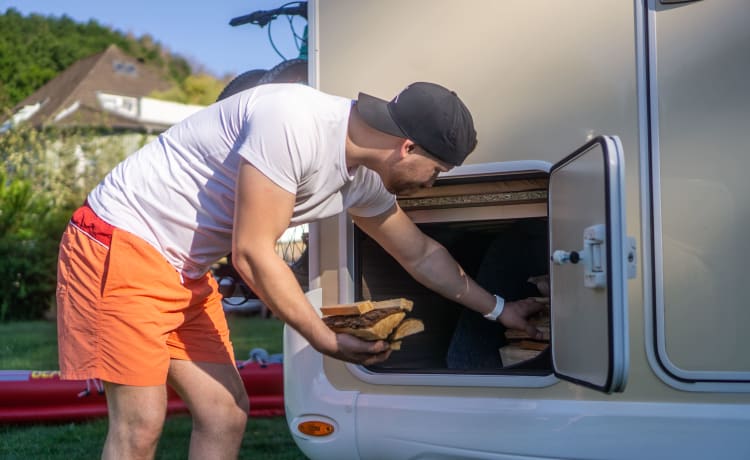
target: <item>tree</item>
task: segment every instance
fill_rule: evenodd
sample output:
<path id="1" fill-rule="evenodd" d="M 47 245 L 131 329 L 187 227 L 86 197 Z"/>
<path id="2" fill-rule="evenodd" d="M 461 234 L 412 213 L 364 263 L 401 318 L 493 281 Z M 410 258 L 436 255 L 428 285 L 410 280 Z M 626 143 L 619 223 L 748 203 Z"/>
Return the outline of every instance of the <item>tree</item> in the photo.
<path id="1" fill-rule="evenodd" d="M 190 75 L 191 69 L 186 59 L 168 52 L 149 35 L 138 38 L 130 37 L 101 25 L 94 20 L 81 24 L 66 16 L 58 17 L 33 14 L 25 17 L 12 7 L 0 15 L 0 98 L 0 108 L 13 106 L 34 92 L 60 72 L 81 59 L 103 51 L 111 44 L 115 44 L 130 55 L 158 68 L 179 86 Z"/>
<path id="2" fill-rule="evenodd" d="M 160 92 L 158 91 L 153 92 L 150 96 L 154 98 L 188 104 L 209 105 L 216 101 L 226 83 L 206 74 L 200 74 L 198 75 L 190 75 L 180 84 L 174 86 L 168 90 Z"/>

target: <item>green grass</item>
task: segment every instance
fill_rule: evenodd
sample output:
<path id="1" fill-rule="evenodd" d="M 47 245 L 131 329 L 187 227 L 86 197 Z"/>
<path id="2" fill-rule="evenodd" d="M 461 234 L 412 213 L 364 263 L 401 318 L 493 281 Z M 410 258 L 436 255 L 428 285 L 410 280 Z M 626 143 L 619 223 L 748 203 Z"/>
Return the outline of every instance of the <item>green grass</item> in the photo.
<path id="1" fill-rule="evenodd" d="M 51 321 L 18 321 L 20 322 L 0 323 L 0 369 L 18 369 L 53 370 L 58 368 L 57 351 L 56 323 Z M 228 319 L 237 360 L 247 360 L 249 351 L 254 348 L 265 348 L 270 354 L 282 352 L 282 335 L 283 323 L 274 319 L 265 320 L 255 316 L 251 317 L 246 316 L 230 315 Z"/>
<path id="2" fill-rule="evenodd" d="M 99 457 L 107 429 L 107 420 L 96 420 L 91 422 L 27 425 L 0 425 L 0 459 L 7 460 L 95 459 Z M 57 368 L 56 325 L 51 321 L 27 321 L 0 324 L 0 369 L 19 369 L 52 370 Z M 248 422 L 240 453 L 239 459 L 288 460 L 305 458 L 293 442 L 284 417 L 269 418 L 251 418 Z M 240 360 L 247 359 L 250 350 L 257 347 L 264 348 L 271 354 L 282 352 L 282 323 L 277 320 L 232 315 L 228 318 L 236 356 Z M 156 459 L 187 459 L 191 420 L 189 416 L 177 415 L 168 418 L 158 448 Z"/>
<path id="3" fill-rule="evenodd" d="M 42 370 L 51 370 L 58 369 L 57 356 L 57 347 L 56 324 L 50 321 L 19 321 L 21 322 L 0 323 L 0 364 L 0 369 L 14 369 L 23 370 L 27 369 Z"/>

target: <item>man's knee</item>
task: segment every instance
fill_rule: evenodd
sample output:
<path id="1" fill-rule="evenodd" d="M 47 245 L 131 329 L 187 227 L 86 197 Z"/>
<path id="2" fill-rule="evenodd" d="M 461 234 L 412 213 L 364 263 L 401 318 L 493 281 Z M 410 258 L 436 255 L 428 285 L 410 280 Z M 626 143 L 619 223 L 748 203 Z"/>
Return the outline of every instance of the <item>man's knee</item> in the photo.
<path id="1" fill-rule="evenodd" d="M 211 411 L 204 411 L 199 414 L 192 414 L 196 428 L 206 431 L 217 431 L 225 433 L 240 433 L 244 432 L 248 416 L 249 408 L 249 399 L 244 391 L 231 398 L 227 398 L 220 401 L 214 401 Z"/>
<path id="2" fill-rule="evenodd" d="M 124 429 L 131 428 L 134 430 L 149 430 L 149 432 L 160 431 L 166 417 L 165 408 L 159 405 L 149 406 L 145 405 L 143 406 L 126 410 L 111 411 L 110 422 L 115 424 Z"/>
<path id="3" fill-rule="evenodd" d="M 245 394 L 244 401 L 240 401 L 235 405 L 229 409 L 226 415 L 227 419 L 227 428 L 232 431 L 241 436 L 245 429 L 248 417 L 249 407 L 249 403 Z"/>
<path id="4" fill-rule="evenodd" d="M 173 359 L 170 366 L 169 383 L 186 402 L 193 418 L 193 434 L 207 435 L 211 438 L 221 439 L 231 434 L 231 439 L 241 438 L 245 428 L 249 406 L 248 396 L 243 382 L 235 366 L 230 364 L 186 361 Z"/>
<path id="5" fill-rule="evenodd" d="M 232 398 L 228 398 L 216 404 L 211 412 L 200 414 L 199 417 L 206 425 L 213 427 L 223 427 L 222 429 L 226 431 L 244 431 L 247 420 L 247 415 L 250 408 L 250 403 L 246 394 L 244 393 L 237 395 Z"/>
<path id="6" fill-rule="evenodd" d="M 105 383 L 109 415 L 108 441 L 116 443 L 124 448 L 133 449 L 137 452 L 150 449 L 156 445 L 160 436 L 166 415 L 166 387 L 140 387 L 120 385 Z"/>
<path id="7" fill-rule="evenodd" d="M 165 412 L 151 408 L 142 407 L 140 411 L 110 412 L 108 433 L 104 458 L 110 458 L 105 454 L 109 451 L 130 456 L 134 458 L 151 458 L 156 449 L 162 430 L 165 418 Z"/>

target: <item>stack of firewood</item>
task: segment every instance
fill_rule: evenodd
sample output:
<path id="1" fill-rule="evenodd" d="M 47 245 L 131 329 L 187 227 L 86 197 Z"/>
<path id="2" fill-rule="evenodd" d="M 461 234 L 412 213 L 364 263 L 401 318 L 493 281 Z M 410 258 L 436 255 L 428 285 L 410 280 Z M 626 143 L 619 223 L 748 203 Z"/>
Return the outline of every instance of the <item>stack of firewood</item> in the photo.
<path id="1" fill-rule="evenodd" d="M 508 344 L 498 350 L 504 366 L 510 366 L 533 358 L 537 356 L 543 351 L 548 348 L 550 340 L 550 317 L 549 310 L 545 310 L 529 318 L 529 322 L 542 332 L 542 338 L 532 337 L 524 331 L 510 329 L 506 330 L 505 334 Z M 540 302 L 549 304 L 549 298 L 539 298 Z"/>
<path id="2" fill-rule="evenodd" d="M 424 331 L 424 325 L 421 320 L 406 317 L 407 313 L 412 311 L 413 301 L 402 298 L 379 301 L 364 301 L 355 303 L 322 307 L 323 321 L 330 329 L 338 333 L 347 333 L 368 341 L 385 340 L 389 342 L 391 350 L 399 350 L 402 338 Z"/>

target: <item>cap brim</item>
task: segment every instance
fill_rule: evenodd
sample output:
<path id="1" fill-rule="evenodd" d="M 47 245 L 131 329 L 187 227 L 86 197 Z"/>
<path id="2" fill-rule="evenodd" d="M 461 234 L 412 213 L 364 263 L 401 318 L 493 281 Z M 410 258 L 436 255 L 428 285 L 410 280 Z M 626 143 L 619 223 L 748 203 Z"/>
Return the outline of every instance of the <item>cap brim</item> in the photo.
<path id="1" fill-rule="evenodd" d="M 357 110 L 367 124 L 373 128 L 391 135 L 404 138 L 408 137 L 398 126 L 392 119 L 388 109 L 388 102 L 384 100 L 363 93 L 359 93 L 358 99 L 356 104 Z"/>

